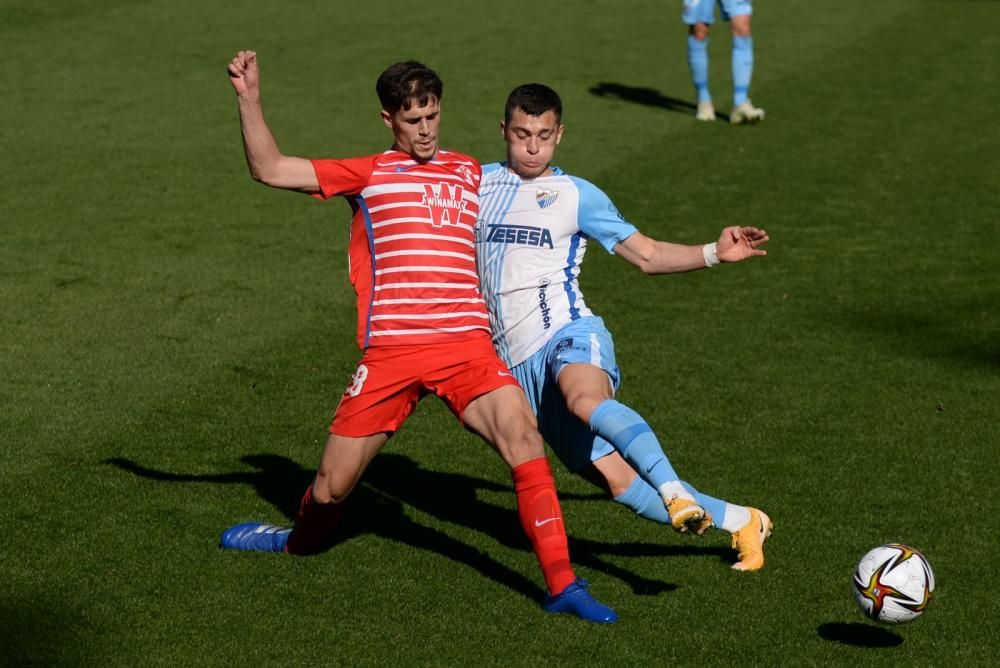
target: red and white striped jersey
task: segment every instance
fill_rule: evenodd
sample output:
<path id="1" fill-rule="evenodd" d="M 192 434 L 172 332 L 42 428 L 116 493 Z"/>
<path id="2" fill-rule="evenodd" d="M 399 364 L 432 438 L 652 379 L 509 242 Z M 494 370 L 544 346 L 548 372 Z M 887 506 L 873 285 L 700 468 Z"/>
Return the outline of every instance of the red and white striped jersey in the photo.
<path id="1" fill-rule="evenodd" d="M 349 276 L 357 296 L 357 342 L 362 349 L 375 346 L 423 344 L 460 341 L 471 336 L 489 335 L 489 322 L 476 271 L 474 229 L 479 209 L 478 192 L 482 169 L 476 160 L 463 154 L 441 150 L 430 162 L 416 162 L 407 153 L 391 150 L 377 155 L 349 159 L 312 161 L 321 190 L 316 196 L 323 200 L 342 195 L 349 201 L 353 212 L 349 250 Z"/>

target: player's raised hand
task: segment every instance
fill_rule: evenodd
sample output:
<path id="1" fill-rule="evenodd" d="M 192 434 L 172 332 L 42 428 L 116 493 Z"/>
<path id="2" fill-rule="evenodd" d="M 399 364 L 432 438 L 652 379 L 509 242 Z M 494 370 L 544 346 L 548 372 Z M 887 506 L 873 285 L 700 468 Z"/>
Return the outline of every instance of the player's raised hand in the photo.
<path id="1" fill-rule="evenodd" d="M 765 256 L 768 251 L 758 248 L 770 239 L 766 231 L 753 227 L 746 227 L 732 226 L 724 228 L 717 243 L 716 253 L 719 259 L 725 262 L 737 262 L 755 256 Z"/>
<path id="2" fill-rule="evenodd" d="M 257 63 L 257 54 L 253 51 L 239 51 L 229 64 L 228 71 L 232 85 L 238 96 L 256 99 L 259 95 L 259 71 Z"/>

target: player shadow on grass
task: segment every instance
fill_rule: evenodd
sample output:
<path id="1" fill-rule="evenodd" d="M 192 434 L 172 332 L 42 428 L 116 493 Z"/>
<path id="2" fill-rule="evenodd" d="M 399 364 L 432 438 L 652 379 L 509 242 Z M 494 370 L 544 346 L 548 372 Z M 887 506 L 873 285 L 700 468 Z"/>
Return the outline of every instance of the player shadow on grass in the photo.
<path id="1" fill-rule="evenodd" d="M 880 648 L 895 647 L 903 643 L 903 639 L 898 635 L 886 629 L 862 623 L 826 623 L 820 625 L 817 630 L 818 635 L 828 641 L 864 648 Z"/>
<path id="2" fill-rule="evenodd" d="M 697 105 L 691 102 L 667 96 L 652 88 L 638 87 L 618 83 L 600 82 L 589 89 L 590 93 L 598 97 L 619 99 L 629 102 L 665 109 L 669 111 L 692 115 L 697 111 Z M 730 118 L 727 114 L 716 111 L 716 120 L 728 123 Z"/>
<path id="3" fill-rule="evenodd" d="M 436 529 L 422 525 L 405 514 L 404 504 L 441 520 L 481 532 L 507 547 L 520 550 L 529 549 L 516 510 L 488 503 L 478 498 L 478 490 L 512 492 L 510 486 L 460 474 L 444 473 L 425 469 L 407 456 L 382 452 L 371 464 L 351 496 L 334 545 L 368 533 L 439 554 L 472 567 L 485 576 L 528 597 L 538 599 L 544 593 L 534 582 L 497 561 L 487 554 Z M 244 456 L 241 461 L 257 469 L 252 471 L 212 474 L 180 474 L 146 468 L 130 460 L 119 458 L 110 459 L 106 462 L 137 476 L 165 482 L 194 482 L 251 485 L 260 497 L 275 507 L 291 522 L 295 516 L 302 493 L 312 481 L 314 472 L 285 457 L 271 453 Z M 571 552 L 574 563 L 617 577 L 631 587 L 635 594 L 652 595 L 676 589 L 675 584 L 643 577 L 603 559 L 603 555 L 661 557 L 726 553 L 716 548 L 681 547 L 644 543 L 613 543 L 571 538 Z M 559 497 L 564 501 L 606 499 L 600 494 L 564 494 Z"/>

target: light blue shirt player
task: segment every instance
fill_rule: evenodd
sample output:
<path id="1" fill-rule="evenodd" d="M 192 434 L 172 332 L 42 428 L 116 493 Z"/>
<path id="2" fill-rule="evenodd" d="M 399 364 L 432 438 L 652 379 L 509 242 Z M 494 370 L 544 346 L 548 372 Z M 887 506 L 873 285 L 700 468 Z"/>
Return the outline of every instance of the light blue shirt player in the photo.
<path id="1" fill-rule="evenodd" d="M 559 94 L 543 84 L 524 84 L 510 92 L 500 128 L 506 144 L 507 161 L 483 167 L 475 242 L 480 282 L 488 308 L 496 349 L 523 387 L 547 442 L 568 468 L 608 492 L 610 497 L 645 518 L 672 526 L 676 531 L 701 533 L 713 524 L 731 533 L 740 559 L 733 568 L 753 571 L 763 566 L 762 543 L 771 526 L 764 513 L 703 494 L 678 477 L 650 425 L 636 411 L 614 398 L 620 379 L 612 339 L 602 320 L 590 311 L 577 281 L 588 243 L 592 240 L 647 274 L 680 273 L 765 254 L 759 246 L 769 239 L 765 231 L 750 227 L 726 227 L 716 243 L 695 246 L 665 242 L 647 237 L 622 217 L 606 195 L 593 185 L 552 166 L 553 154 L 563 135 Z"/>
<path id="2" fill-rule="evenodd" d="M 589 182 L 552 167 L 552 175 L 526 180 L 507 169 L 505 163 L 485 164 L 480 190 L 480 216 L 476 226 L 476 250 L 482 290 L 488 307 L 495 348 L 520 382 L 539 420 L 539 431 L 571 472 L 615 451 L 612 445 L 591 431 L 588 425 L 569 413 L 556 385 L 560 371 L 569 363 L 586 362 L 605 370 L 615 391 L 620 377 L 610 333 L 586 305 L 578 280 L 582 261 L 591 238 L 613 254 L 613 247 L 638 231 L 623 218 L 606 194 Z"/>
<path id="3" fill-rule="evenodd" d="M 476 231 L 477 261 L 483 291 L 490 313 L 494 344 L 502 359 L 511 367 L 519 365 L 540 350 L 567 325 L 593 315 L 586 304 L 578 282 L 581 264 L 591 238 L 612 254 L 615 245 L 638 231 L 635 227 L 623 219 L 609 198 L 599 189 L 584 179 L 568 175 L 555 166 L 552 175 L 525 180 L 507 169 L 502 162 L 484 166 L 480 195 L 482 205 Z"/>

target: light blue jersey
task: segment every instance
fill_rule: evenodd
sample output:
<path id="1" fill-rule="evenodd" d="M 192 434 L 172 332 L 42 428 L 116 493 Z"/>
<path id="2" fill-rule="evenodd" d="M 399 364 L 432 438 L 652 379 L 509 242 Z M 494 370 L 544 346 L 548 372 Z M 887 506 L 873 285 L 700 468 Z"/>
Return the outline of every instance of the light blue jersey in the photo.
<path id="1" fill-rule="evenodd" d="M 714 11 L 716 3 L 718 3 L 723 20 L 727 21 L 734 16 L 752 15 L 752 0 L 683 0 L 682 19 L 688 25 L 699 23 L 714 24 Z"/>
<path id="2" fill-rule="evenodd" d="M 679 479 L 650 427 L 641 416 L 613 399 L 604 400 L 592 413 L 588 424 L 572 414 L 556 382 L 565 365 L 586 363 L 605 371 L 614 393 L 621 381 L 612 339 L 602 320 L 586 307 L 577 278 L 588 241 L 594 239 L 609 252 L 638 231 L 622 217 L 608 197 L 593 184 L 553 168 L 553 175 L 525 180 L 509 170 L 503 162 L 484 165 L 480 191 L 480 209 L 475 231 L 477 263 L 481 286 L 490 316 L 494 345 L 525 392 L 538 421 L 540 433 L 565 466 L 574 473 L 617 450 L 641 477 L 614 500 L 653 521 L 671 523 L 663 501 L 671 490 L 686 492 L 721 523 L 727 516 L 727 502 L 702 494 Z"/>
<path id="3" fill-rule="evenodd" d="M 480 210 L 476 228 L 476 251 L 482 291 L 490 313 L 494 345 L 501 358 L 511 367 L 518 365 L 540 349 L 566 324 L 591 315 L 578 285 L 579 271 L 589 240 L 594 239 L 611 254 L 615 245 L 638 231 L 621 216 L 611 201 L 600 189 L 583 179 L 568 175 L 554 167 L 554 175 L 525 180 L 507 169 L 503 162 L 484 165 L 480 193 Z"/>

